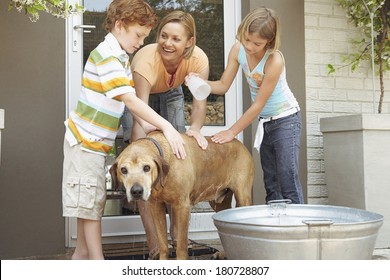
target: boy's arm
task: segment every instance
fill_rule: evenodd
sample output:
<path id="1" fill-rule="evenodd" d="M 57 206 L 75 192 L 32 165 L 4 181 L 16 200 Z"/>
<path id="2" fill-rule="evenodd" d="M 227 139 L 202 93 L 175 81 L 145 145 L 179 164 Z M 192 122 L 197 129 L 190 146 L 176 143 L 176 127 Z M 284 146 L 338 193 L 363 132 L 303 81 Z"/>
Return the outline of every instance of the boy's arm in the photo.
<path id="1" fill-rule="evenodd" d="M 136 93 L 137 97 L 147 104 L 148 104 L 149 97 L 151 89 L 151 86 L 147 79 L 145 78 L 137 72 L 134 72 L 132 76 L 135 86 Z M 143 119 L 138 117 L 139 116 L 135 116 L 136 121 L 135 123 L 136 125 L 134 130 L 133 128 L 133 133 L 135 129 L 136 130 L 134 134 L 135 135 L 140 135 L 140 137 L 135 138 L 137 139 L 146 135 L 144 134 L 153 130 L 157 129 Z"/>
<path id="2" fill-rule="evenodd" d="M 127 93 L 119 96 L 131 112 L 135 115 L 150 123 L 163 131 L 164 135 L 169 143 L 174 153 L 178 159 L 183 159 L 187 156 L 184 148 L 184 142 L 180 134 L 168 121 L 163 118 L 158 114 L 150 107 L 146 103 L 140 99 L 133 93 Z"/>

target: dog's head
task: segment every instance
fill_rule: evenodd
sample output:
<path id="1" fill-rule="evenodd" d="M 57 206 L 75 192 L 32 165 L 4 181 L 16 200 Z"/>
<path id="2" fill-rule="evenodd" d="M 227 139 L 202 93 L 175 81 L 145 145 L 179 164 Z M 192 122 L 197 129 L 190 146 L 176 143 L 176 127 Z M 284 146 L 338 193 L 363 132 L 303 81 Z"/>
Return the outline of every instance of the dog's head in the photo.
<path id="1" fill-rule="evenodd" d="M 147 200 L 151 194 L 152 188 L 159 184 L 164 187 L 166 177 L 169 171 L 169 165 L 161 156 L 155 155 L 150 155 L 146 152 L 139 153 L 129 149 L 130 150 L 125 149 L 118 157 L 110 170 L 114 186 L 123 185 L 126 190 L 126 194 L 128 201 L 137 200 Z"/>

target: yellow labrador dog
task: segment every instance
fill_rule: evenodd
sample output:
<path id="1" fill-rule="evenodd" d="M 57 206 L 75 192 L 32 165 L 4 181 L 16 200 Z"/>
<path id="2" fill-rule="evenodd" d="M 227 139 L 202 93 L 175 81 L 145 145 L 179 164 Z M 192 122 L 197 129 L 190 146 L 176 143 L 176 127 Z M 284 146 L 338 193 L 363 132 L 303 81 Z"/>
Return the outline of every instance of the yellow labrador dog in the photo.
<path id="1" fill-rule="evenodd" d="M 190 213 L 191 206 L 203 201 L 209 201 L 214 210 L 218 211 L 230 207 L 231 197 L 233 192 L 238 206 L 247 206 L 252 204 L 252 192 L 254 173 L 254 163 L 251 155 L 243 144 L 236 139 L 228 143 L 222 144 L 215 144 L 208 138 L 209 145 L 205 151 L 201 149 L 194 138 L 183 134 L 187 156 L 184 160 L 177 159 L 164 136 L 161 132 L 153 132 L 146 137 L 132 143 L 118 156 L 113 166 L 116 171 L 118 181 L 124 185 L 128 200 L 148 200 L 150 207 L 158 238 L 160 250 L 160 259 L 168 259 L 169 254 L 168 245 L 165 202 L 172 206 L 172 214 L 176 222 L 177 242 L 176 253 L 177 259 L 188 259 L 188 253 L 187 248 Z"/>

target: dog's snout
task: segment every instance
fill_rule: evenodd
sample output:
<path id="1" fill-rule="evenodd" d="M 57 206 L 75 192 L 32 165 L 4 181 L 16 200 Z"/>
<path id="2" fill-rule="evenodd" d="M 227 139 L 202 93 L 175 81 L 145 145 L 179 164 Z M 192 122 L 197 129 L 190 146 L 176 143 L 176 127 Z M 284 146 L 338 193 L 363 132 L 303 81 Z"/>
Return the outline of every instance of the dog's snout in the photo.
<path id="1" fill-rule="evenodd" d="M 130 192 L 132 197 L 137 200 L 137 199 L 141 199 L 143 195 L 143 190 L 144 190 L 142 186 L 137 183 L 135 184 L 131 187 L 131 188 Z"/>

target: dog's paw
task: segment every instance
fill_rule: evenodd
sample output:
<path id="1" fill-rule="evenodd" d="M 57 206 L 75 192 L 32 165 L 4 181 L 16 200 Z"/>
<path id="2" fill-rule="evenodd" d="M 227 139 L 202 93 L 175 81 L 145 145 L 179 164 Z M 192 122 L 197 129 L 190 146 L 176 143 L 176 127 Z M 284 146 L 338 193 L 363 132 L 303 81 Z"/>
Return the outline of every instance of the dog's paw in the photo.
<path id="1" fill-rule="evenodd" d="M 149 252 L 149 260 L 159 260 L 160 258 L 160 252 L 158 247 Z"/>
<path id="2" fill-rule="evenodd" d="M 211 258 L 211 260 L 225 260 L 227 259 L 224 252 L 223 252 L 217 251 L 219 252 L 214 253 Z"/>

